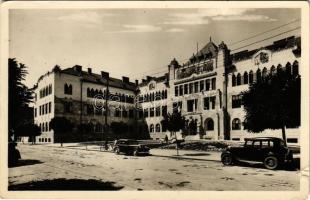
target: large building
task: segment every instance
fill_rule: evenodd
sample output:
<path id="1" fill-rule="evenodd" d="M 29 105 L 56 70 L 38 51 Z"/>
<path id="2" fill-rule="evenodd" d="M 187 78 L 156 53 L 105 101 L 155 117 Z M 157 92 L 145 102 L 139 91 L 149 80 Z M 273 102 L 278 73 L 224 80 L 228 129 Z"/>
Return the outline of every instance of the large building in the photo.
<path id="1" fill-rule="evenodd" d="M 189 58 L 187 62 L 181 64 L 174 58 L 168 66 L 166 74 L 160 77 L 148 76 L 140 82 L 131 83 L 127 77 L 120 80 L 109 77 L 109 89 L 110 93 L 108 103 L 109 110 L 107 116 L 107 124 L 116 121 L 122 121 L 128 124 L 130 128 L 140 134 L 147 131 L 152 139 L 162 139 L 166 137 L 171 138 L 176 136 L 170 134 L 161 124 L 164 115 L 179 109 L 191 128 L 185 139 L 234 140 L 242 140 L 246 137 L 255 136 L 244 129 L 243 124 L 245 113 L 243 109 L 241 92 L 247 90 L 250 84 L 269 73 L 276 73 L 280 70 L 285 70 L 290 73 L 297 74 L 301 56 L 300 37 L 290 37 L 274 42 L 268 46 L 249 51 L 243 51 L 232 54 L 226 44 L 222 42 L 218 45 L 214 44 L 211 40 L 200 50 Z M 84 72 L 81 66 L 76 66 L 62 70 L 58 66 L 40 78 L 36 86 L 35 117 L 35 123 L 41 126 L 43 134 L 37 138 L 37 142 L 54 142 L 54 135 L 49 126 L 49 121 L 56 116 L 65 116 L 76 124 L 87 123 L 92 123 L 98 132 L 102 132 L 106 117 L 104 109 L 99 109 L 104 101 L 108 75 L 105 71 L 100 75 L 92 73 L 91 68 Z M 288 142 L 299 143 L 300 129 L 287 129 Z M 266 130 L 260 134 L 271 136 L 281 137 L 281 130 Z M 182 133 L 178 133 L 179 138 Z"/>

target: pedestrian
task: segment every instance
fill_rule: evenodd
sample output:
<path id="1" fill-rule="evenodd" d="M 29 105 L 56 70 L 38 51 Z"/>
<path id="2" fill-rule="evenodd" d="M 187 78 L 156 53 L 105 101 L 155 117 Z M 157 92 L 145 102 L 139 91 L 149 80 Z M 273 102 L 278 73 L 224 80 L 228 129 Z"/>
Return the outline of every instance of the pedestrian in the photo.
<path id="1" fill-rule="evenodd" d="M 165 142 L 167 145 L 168 141 L 168 136 L 166 134 L 165 138 Z"/>

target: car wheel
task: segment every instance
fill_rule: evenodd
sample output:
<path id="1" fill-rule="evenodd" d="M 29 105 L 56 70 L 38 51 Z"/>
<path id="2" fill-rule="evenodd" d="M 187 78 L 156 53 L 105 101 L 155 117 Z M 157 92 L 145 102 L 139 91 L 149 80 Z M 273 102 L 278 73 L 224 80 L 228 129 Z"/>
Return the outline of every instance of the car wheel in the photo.
<path id="1" fill-rule="evenodd" d="M 115 151 L 116 154 L 120 154 L 120 152 L 119 148 L 116 148 Z"/>
<path id="2" fill-rule="evenodd" d="M 231 154 L 226 154 L 222 156 L 221 160 L 224 165 L 232 165 L 233 163 L 233 158 Z"/>
<path id="3" fill-rule="evenodd" d="M 266 157 L 264 161 L 264 165 L 267 169 L 271 169 L 272 170 L 277 168 L 279 164 L 279 163 L 278 159 L 274 156 L 270 156 Z"/>

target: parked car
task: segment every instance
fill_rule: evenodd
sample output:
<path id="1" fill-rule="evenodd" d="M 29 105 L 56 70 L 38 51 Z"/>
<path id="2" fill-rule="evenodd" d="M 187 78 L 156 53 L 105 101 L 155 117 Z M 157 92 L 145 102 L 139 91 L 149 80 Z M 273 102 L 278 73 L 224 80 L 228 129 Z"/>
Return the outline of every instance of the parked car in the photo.
<path id="1" fill-rule="evenodd" d="M 21 159 L 21 155 L 18 149 L 16 149 L 17 143 L 15 142 L 9 142 L 8 145 L 8 165 L 11 166 L 15 165 L 17 164 L 19 159 Z"/>
<path id="2" fill-rule="evenodd" d="M 117 154 L 124 153 L 127 155 L 132 155 L 136 156 L 141 155 L 149 155 L 149 147 L 146 146 L 141 144 L 136 140 L 128 139 L 121 139 L 117 140 L 113 148 L 113 151 Z"/>
<path id="3" fill-rule="evenodd" d="M 224 165 L 231 165 L 236 163 L 239 161 L 262 162 L 267 169 L 275 169 L 283 165 L 284 163 L 293 161 L 293 155 L 291 150 L 289 150 L 282 139 L 273 137 L 259 137 L 255 138 L 246 138 L 243 146 L 239 147 L 228 147 L 221 155 L 221 160 Z"/>

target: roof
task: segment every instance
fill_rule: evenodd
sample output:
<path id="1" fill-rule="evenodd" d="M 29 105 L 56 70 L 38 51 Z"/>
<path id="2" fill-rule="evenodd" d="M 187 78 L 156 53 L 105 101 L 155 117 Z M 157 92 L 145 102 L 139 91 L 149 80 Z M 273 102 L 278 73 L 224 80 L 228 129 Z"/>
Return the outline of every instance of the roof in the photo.
<path id="1" fill-rule="evenodd" d="M 168 77 L 166 73 L 165 75 L 158 77 L 151 77 L 147 80 L 146 80 L 143 82 L 139 84 L 139 88 L 140 87 L 146 86 L 149 82 L 154 81 L 157 83 L 168 81 Z"/>
<path id="2" fill-rule="evenodd" d="M 107 80 L 102 78 L 102 76 L 98 74 L 92 73 L 91 74 L 87 72 L 83 71 L 80 72 L 76 70 L 72 67 L 73 68 L 67 68 L 63 70 L 61 70 L 61 73 L 69 74 L 70 75 L 82 77 L 83 81 L 98 84 L 105 85 L 107 84 Z M 129 82 L 127 83 L 122 81 L 122 80 L 110 77 L 109 78 L 109 86 L 114 87 L 130 90 L 134 91 L 135 89 L 136 91 L 136 87 L 135 83 Z"/>
<path id="3" fill-rule="evenodd" d="M 289 48 L 296 46 L 300 47 L 301 42 L 301 38 L 299 37 L 291 36 L 280 40 L 274 41 L 273 44 L 257 49 L 249 51 L 247 50 L 245 50 L 231 54 L 231 59 L 234 61 L 238 61 L 248 59 L 250 58 L 257 52 L 261 49 L 266 49 L 272 51 L 276 51 Z"/>

